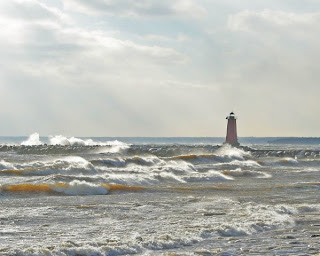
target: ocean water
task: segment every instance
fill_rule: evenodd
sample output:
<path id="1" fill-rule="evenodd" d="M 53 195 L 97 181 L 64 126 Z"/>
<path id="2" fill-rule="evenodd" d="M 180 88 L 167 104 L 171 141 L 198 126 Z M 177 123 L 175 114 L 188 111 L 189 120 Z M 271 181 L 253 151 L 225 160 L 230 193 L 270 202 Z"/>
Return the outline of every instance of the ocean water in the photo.
<path id="1" fill-rule="evenodd" d="M 93 255 L 308 255 L 320 255 L 320 147 L 317 138 L 302 139 L 296 138 L 240 138 L 242 147 L 236 148 L 221 144 L 224 138 L 67 138 L 63 136 L 44 137 L 34 134 L 29 137 L 0 137 L 0 255 L 72 255 L 76 256 Z"/>

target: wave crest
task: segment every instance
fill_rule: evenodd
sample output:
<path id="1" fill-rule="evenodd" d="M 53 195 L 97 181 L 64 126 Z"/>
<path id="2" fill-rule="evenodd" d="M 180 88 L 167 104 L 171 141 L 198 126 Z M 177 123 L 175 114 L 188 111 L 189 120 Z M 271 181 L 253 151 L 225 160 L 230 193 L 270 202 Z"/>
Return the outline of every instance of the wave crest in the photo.
<path id="1" fill-rule="evenodd" d="M 145 188 L 138 186 L 130 186 L 124 185 L 103 183 L 97 184 L 84 181 L 75 180 L 69 183 L 64 183 L 62 182 L 50 184 L 26 184 L 4 185 L 0 185 L 0 191 L 8 193 L 40 193 L 53 194 L 76 195 L 105 195 L 110 192 L 125 191 L 129 192 L 140 191 L 145 190 Z"/>

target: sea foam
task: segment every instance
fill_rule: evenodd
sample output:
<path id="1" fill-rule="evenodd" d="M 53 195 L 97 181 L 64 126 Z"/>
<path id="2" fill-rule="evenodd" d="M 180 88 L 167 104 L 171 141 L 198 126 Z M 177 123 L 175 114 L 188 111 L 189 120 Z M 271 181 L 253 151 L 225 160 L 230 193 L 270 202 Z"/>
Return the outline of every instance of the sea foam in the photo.
<path id="1" fill-rule="evenodd" d="M 119 150 L 119 148 L 127 148 L 129 145 L 118 140 L 102 142 L 100 141 L 95 141 L 91 139 L 82 139 L 74 137 L 69 138 L 65 136 L 61 135 L 55 135 L 53 136 L 49 136 L 49 145 L 73 146 L 110 146 L 109 150 L 106 151 L 111 152 L 115 152 Z M 40 136 L 39 133 L 32 133 L 26 141 L 21 142 L 22 147 L 23 146 L 34 146 L 43 145 L 44 143 L 40 140 Z"/>
<path id="2" fill-rule="evenodd" d="M 51 187 L 54 191 L 65 194 L 70 195 L 103 195 L 108 194 L 108 191 L 107 186 L 103 186 L 96 184 L 91 183 L 84 181 L 75 180 L 65 185 L 51 185 Z"/>

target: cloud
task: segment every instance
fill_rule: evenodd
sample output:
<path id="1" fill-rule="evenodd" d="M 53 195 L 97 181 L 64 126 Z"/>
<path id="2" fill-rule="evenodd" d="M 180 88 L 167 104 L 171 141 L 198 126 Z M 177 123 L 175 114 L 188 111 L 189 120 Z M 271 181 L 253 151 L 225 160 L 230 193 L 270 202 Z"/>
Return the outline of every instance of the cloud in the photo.
<path id="1" fill-rule="evenodd" d="M 60 133 L 68 135 L 107 135 L 134 135 L 136 130 L 149 131 L 149 134 L 141 132 L 140 135 L 152 135 L 152 132 L 160 132 L 171 123 L 167 121 L 165 125 L 159 125 L 159 120 L 167 118 L 155 116 L 161 115 L 161 111 L 173 112 L 171 107 L 184 100 L 173 98 L 168 100 L 166 105 L 162 106 L 163 98 L 158 96 L 163 92 L 163 81 L 169 80 L 173 78 L 168 70 L 187 64 L 189 60 L 187 56 L 170 47 L 137 43 L 131 40 L 117 38 L 106 30 L 88 29 L 81 26 L 68 17 L 73 22 L 66 22 L 55 15 L 47 15 L 47 11 L 52 9 L 35 0 L 28 3 L 29 12 L 34 13 L 33 17 L 22 18 L 7 12 L 11 7 L 25 9 L 25 1 L 15 1 L 7 5 L 7 9 L 1 9 L 1 17 L 0 21 L 5 29 L 0 31 L 0 54 L 6 61 L 6 65 L 2 66 L 0 91 L 7 97 L 1 103 L 7 107 L 1 109 L 0 113 L 7 121 L 7 126 L 2 128 L 2 134 L 26 134 L 37 131 L 44 135 Z M 145 114 L 148 108 L 153 110 L 153 114 Z M 162 97 L 169 97 L 164 93 Z M 110 126 L 104 127 L 110 122 Z M 132 127 L 132 133 L 128 128 Z"/>
<path id="2" fill-rule="evenodd" d="M 184 82 L 180 81 L 170 80 L 163 82 L 162 86 L 170 88 L 177 88 L 190 90 L 191 89 L 202 89 L 215 92 L 218 92 L 220 88 L 216 84 L 214 88 L 212 85 L 199 83 Z"/>
<path id="3" fill-rule="evenodd" d="M 297 134 L 314 134 L 319 125 L 308 112 L 312 109 L 316 109 L 315 105 L 320 91 L 319 83 L 320 79 L 320 70 L 318 63 L 320 56 L 318 49 L 320 38 L 318 31 L 320 27 L 320 12 L 314 12 L 296 13 L 288 11 L 265 9 L 260 11 L 254 10 L 246 10 L 230 15 L 228 21 L 229 32 L 234 41 L 229 44 L 233 50 L 226 62 L 224 83 L 237 84 L 230 95 L 239 106 L 246 109 L 245 119 L 249 122 L 250 116 L 254 116 L 259 125 L 247 126 L 247 132 L 254 133 L 262 126 L 273 133 L 283 134 L 287 136 Z M 259 108 L 262 115 L 255 115 Z M 306 127 L 306 123 L 313 124 Z M 246 98 L 247 102 L 242 101 Z"/>
<path id="4" fill-rule="evenodd" d="M 182 34 L 179 34 L 175 37 L 170 37 L 162 35 L 152 34 L 147 34 L 149 35 L 141 36 L 140 35 L 140 39 L 150 41 L 156 42 L 160 42 L 171 43 L 169 42 L 176 43 L 181 43 L 185 42 L 191 39 L 187 36 Z"/>
<path id="5" fill-rule="evenodd" d="M 319 113 L 317 105 L 319 92 L 320 69 L 318 65 L 320 37 L 318 31 L 320 27 L 319 14 L 306 9 L 297 11 L 287 8 L 277 9 L 277 2 L 272 3 L 272 9 L 261 9 L 261 2 L 253 4 L 249 1 L 211 1 L 171 1 L 95 0 L 91 1 L 77 0 L 59 1 L 14 0 L 0 2 L 0 54 L 2 58 L 0 92 L 4 97 L 0 114 L 6 121 L 1 134 L 27 134 L 37 131 L 44 135 L 49 134 L 119 136 L 206 136 L 223 135 L 225 131 L 224 115 L 233 109 L 240 117 L 239 135 L 289 135 L 289 126 L 292 135 L 316 134 L 317 120 L 313 116 Z M 313 123 L 308 127 L 303 127 L 302 123 Z"/>
<path id="6" fill-rule="evenodd" d="M 287 31 L 291 27 L 309 27 L 314 24 L 320 24 L 320 12 L 310 13 L 303 13 L 301 14 L 276 10 L 266 9 L 262 11 L 254 11 L 246 10 L 230 16 L 228 22 L 228 28 L 232 30 L 247 31 L 253 31 L 257 30 L 266 29 L 285 28 Z"/>
<path id="7" fill-rule="evenodd" d="M 13 0 L 9 1 L 0 1 L 0 7 L 2 11 L 0 16 L 3 18 L 5 17 L 9 19 L 14 19 L 27 22 L 48 21 L 56 21 L 67 22 L 68 20 L 67 16 L 57 8 L 47 6 L 41 2 L 36 0 Z"/>
<path id="8" fill-rule="evenodd" d="M 207 13 L 206 9 L 195 1 L 193 0 L 181 0 L 175 1 L 165 0 L 161 1 L 153 0 L 142 0 L 138 1 L 132 0 L 124 0 L 120 1 L 116 0 L 94 0 L 90 1 L 82 0 L 69 0 L 64 3 L 65 9 L 88 14 L 111 15 L 118 15 L 124 17 L 146 17 L 169 16 L 176 16 L 197 17 L 197 18 L 205 16 Z"/>
<path id="9" fill-rule="evenodd" d="M 298 76 L 302 77 L 303 72 L 309 72 L 304 68 L 314 66 L 316 63 L 317 49 L 320 42 L 320 35 L 314 31 L 320 30 L 320 12 L 308 13 L 296 13 L 272 10 L 267 10 L 260 11 L 244 11 L 230 16 L 228 22 L 228 27 L 231 31 L 236 32 L 240 39 L 239 44 L 249 60 L 253 57 L 262 69 L 264 63 L 264 72 L 267 72 L 270 67 L 270 76 L 281 73 L 288 75 L 288 72 L 294 71 L 291 76 Z M 255 70 L 253 66 L 249 64 L 249 69 Z M 242 54 L 241 53 L 238 48 L 238 54 Z"/>
<path id="10" fill-rule="evenodd" d="M 11 4 L 6 4 L 7 8 L 3 10 L 3 14 L 12 9 L 21 11 L 27 9 L 33 14 L 31 19 L 28 15 L 28 21 L 21 21 L 21 16 L 17 17 L 12 14 L 9 18 L 5 17 L 0 19 L 0 23 L 4 28 L 0 34 L 2 49 L 0 50 L 11 62 L 15 62 L 15 69 L 23 68 L 22 72 L 28 72 L 34 74 L 45 72 L 49 74 L 64 72 L 60 75 L 68 75 L 67 72 L 73 70 L 82 69 L 89 73 L 95 74 L 102 71 L 101 75 L 105 75 L 104 70 L 109 70 L 109 73 L 118 74 L 131 72 L 141 69 L 140 73 L 144 73 L 144 71 L 154 67 L 154 71 L 162 65 L 168 65 L 183 64 L 189 59 L 182 54 L 171 48 L 154 45 L 150 46 L 116 38 L 109 31 L 85 29 L 75 25 L 63 22 L 55 15 L 58 11 L 51 12 L 52 16 L 47 13 L 53 9 L 42 4 L 35 0 L 21 1 L 15 0 Z M 32 22 L 35 20 L 47 21 L 45 22 Z M 7 48 L 10 44 L 11 48 Z"/>

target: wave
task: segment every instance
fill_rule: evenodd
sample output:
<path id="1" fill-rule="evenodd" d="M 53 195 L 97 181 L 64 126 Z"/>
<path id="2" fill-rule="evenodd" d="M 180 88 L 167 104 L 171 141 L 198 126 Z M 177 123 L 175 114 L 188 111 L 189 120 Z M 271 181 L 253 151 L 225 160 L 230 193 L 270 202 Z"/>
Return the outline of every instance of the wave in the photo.
<path id="1" fill-rule="evenodd" d="M 250 157 L 251 155 L 252 154 L 248 151 L 245 151 L 239 148 L 232 147 L 232 146 L 228 144 L 225 144 L 219 148 L 215 153 L 220 156 L 227 157 L 233 159 L 243 160 L 247 157 Z"/>
<path id="2" fill-rule="evenodd" d="M 197 254 L 212 255 L 217 253 L 221 255 L 237 255 L 240 246 L 235 249 L 235 253 L 223 252 L 223 250 L 229 249 L 228 241 L 239 241 L 238 236 L 245 236 L 280 228 L 289 229 L 295 225 L 293 216 L 297 211 L 286 205 L 267 205 L 248 203 L 242 203 L 231 200 L 215 198 L 215 200 L 199 201 L 193 198 L 183 198 L 187 203 L 180 208 L 174 207 L 170 202 L 174 203 L 174 197 L 168 202 L 164 201 L 156 202 L 152 201 L 135 203 L 136 201 L 113 203 L 111 208 L 106 208 L 92 211 L 92 207 L 99 207 L 96 202 L 87 204 L 75 205 L 80 209 L 74 213 L 83 212 L 89 222 L 108 225 L 114 216 L 114 225 L 110 225 L 110 230 L 98 237 L 90 236 L 84 238 L 76 233 L 52 241 L 48 240 L 57 236 L 51 236 L 42 243 L 22 244 L 24 246 L 11 246 L 9 253 L 23 255 L 95 255 L 99 256 L 106 255 L 126 255 L 130 254 L 149 255 L 166 254 L 168 250 L 174 249 L 173 256 L 178 251 L 185 255 L 189 252 L 200 252 Z M 91 234 L 98 229 L 87 228 L 77 222 L 71 221 L 70 225 L 65 228 L 58 226 L 54 229 L 45 222 L 46 229 L 39 234 L 45 234 L 48 228 L 59 235 L 66 230 L 70 232 L 74 229 L 85 234 Z M 202 250 L 204 243 L 211 243 L 221 238 L 226 246 L 216 251 Z M 130 235 L 118 231 L 123 227 L 128 227 Z M 239 240 L 244 241 L 254 239 L 250 236 Z M 106 209 L 112 210 L 106 219 Z M 43 216 L 41 211 L 36 214 L 39 218 Z M 206 215 L 200 214 L 202 210 L 206 211 Z M 286 234 L 282 230 L 277 234 Z M 267 238 L 275 234 L 267 234 Z M 115 216 L 119 209 L 120 215 Z M 72 207 L 72 205 L 68 205 L 68 210 Z M 150 224 L 153 229 L 150 233 Z M 178 198 L 178 203 L 183 199 Z M 84 217 L 78 219 L 82 221 Z M 222 237 L 231 237 L 226 239 Z"/>
<path id="3" fill-rule="evenodd" d="M 320 156 L 320 150 L 318 149 L 308 149 L 310 150 L 302 149 L 289 149 L 285 150 L 265 149 L 248 149 L 254 157 L 273 157 L 288 158 L 297 159 L 310 159 L 319 158 Z"/>
<path id="4" fill-rule="evenodd" d="M 86 140 L 74 137 L 67 138 L 67 137 L 61 135 L 58 135 L 54 136 L 50 136 L 49 139 L 49 144 L 52 145 L 74 146 L 109 146 L 122 147 L 126 147 L 129 145 L 127 144 L 117 140 L 113 141 L 109 141 L 105 142 L 95 141 L 91 139 L 86 139 Z"/>
<path id="5" fill-rule="evenodd" d="M 0 170 L 7 169 L 15 169 L 15 164 L 4 161 L 6 160 L 1 160 L 0 165 Z"/>
<path id="6" fill-rule="evenodd" d="M 320 206 L 315 204 L 302 204 L 304 205 L 299 205 L 297 208 L 298 213 L 301 214 L 316 212 L 320 211 Z"/>
<path id="7" fill-rule="evenodd" d="M 191 173 L 197 173 L 193 165 L 189 163 L 172 161 L 165 162 L 155 157 L 140 158 L 134 157 L 123 160 L 123 164 L 127 164 L 127 168 L 118 168 L 122 161 L 120 160 L 105 159 L 97 162 L 94 161 L 90 162 L 81 157 L 71 156 L 49 161 L 40 161 L 25 163 L 10 163 L 3 160 L 0 163 L 0 176 L 42 176 L 42 180 L 59 180 L 68 181 L 76 179 L 91 181 L 103 181 L 108 183 L 127 184 L 139 185 L 156 184 L 163 182 L 175 182 L 184 183 L 186 182 L 184 178 L 190 176 Z"/>
<path id="8" fill-rule="evenodd" d="M 113 184 L 103 183 L 99 184 L 91 183 L 84 181 L 75 180 L 69 183 L 64 183 L 62 182 L 50 184 L 27 184 L 5 185 L 0 185 L 0 189 L 2 193 L 40 193 L 53 194 L 76 195 L 105 195 L 113 192 L 122 191 L 132 192 L 135 191 L 141 191 L 147 189 L 140 186 L 129 186 L 118 184 Z"/>
<path id="9" fill-rule="evenodd" d="M 218 234 L 222 236 L 239 236 L 248 235 L 260 232 L 276 229 L 283 227 L 294 226 L 295 222 L 292 216 L 298 212 L 295 208 L 285 205 L 277 205 L 273 206 L 269 205 L 255 205 L 248 203 L 243 206 L 239 205 L 229 213 L 237 218 L 223 224 L 218 228 Z M 242 223 L 241 219 L 245 216 L 247 221 L 243 222 Z"/>
<path id="10" fill-rule="evenodd" d="M 94 166 L 88 161 L 81 157 L 70 156 L 59 159 L 51 161 L 39 161 L 27 163 L 10 163 L 3 160 L 0 163 L 0 175 L 13 175 L 30 176 L 47 175 L 57 173 L 63 174 L 62 173 L 68 174 L 73 173 L 89 173 L 93 174 L 97 172 Z"/>
<path id="11" fill-rule="evenodd" d="M 238 169 L 232 170 L 238 167 L 253 168 L 261 167 L 257 162 L 250 160 L 243 161 L 235 160 L 229 163 L 200 166 L 181 160 L 173 160 L 170 158 L 165 161 L 155 156 L 141 157 L 130 157 L 120 158 L 122 157 L 95 159 L 90 161 L 78 156 L 70 156 L 48 161 L 41 161 L 22 163 L 10 163 L 3 160 L 0 163 L 0 176 L 7 176 L 32 177 L 39 176 L 44 181 L 71 181 L 77 179 L 91 182 L 92 181 L 121 184 L 140 185 L 150 185 L 164 183 L 215 182 L 231 180 L 238 177 L 249 177 L 266 178 L 271 176 L 263 172 Z"/>
<path id="12" fill-rule="evenodd" d="M 169 159 L 180 160 L 186 161 L 194 163 L 226 163 L 252 166 L 259 167 L 260 167 L 260 164 L 252 160 L 246 160 L 249 158 L 250 154 L 249 152 L 246 152 L 240 149 L 234 148 L 228 145 L 223 145 L 220 149 L 216 150 L 214 154 L 202 154 L 198 155 L 196 154 L 184 155 L 174 156 L 169 158 Z"/>
<path id="13" fill-rule="evenodd" d="M 104 146 L 94 145 L 89 146 L 89 145 L 82 146 L 70 145 L 49 145 L 45 144 L 29 146 L 27 145 L 16 145 L 12 146 L 6 145 L 0 145 L 0 152 L 15 152 L 20 155 L 39 155 L 62 154 L 73 154 L 84 153 L 101 154 L 105 154 L 109 155 L 118 154 L 124 153 L 126 150 L 130 148 L 130 145 L 124 144 L 126 143 L 116 145 L 111 142 L 107 142 L 104 144 L 109 144 Z"/>
<path id="14" fill-rule="evenodd" d="M 21 142 L 20 146 L 29 147 L 36 147 L 32 149 L 27 149 L 20 148 L 16 145 L 12 147 L 5 145 L 0 145 L 0 151 L 13 150 L 21 150 L 21 153 L 31 153 L 38 146 L 42 146 L 43 153 L 52 153 L 57 149 L 61 152 L 67 148 L 54 148 L 43 149 L 48 145 L 51 146 L 75 147 L 68 150 L 75 150 L 76 147 L 100 147 L 96 153 L 106 154 L 113 153 L 122 153 L 122 150 L 126 150 L 127 155 L 154 155 L 160 157 L 172 157 L 179 156 L 186 161 L 209 160 L 211 155 L 211 160 L 222 161 L 228 161 L 228 159 L 233 159 L 242 160 L 254 157 L 279 157 L 283 158 L 288 157 L 298 159 L 311 159 L 320 157 L 320 149 L 299 149 L 287 148 L 277 149 L 263 148 L 257 149 L 244 146 L 236 148 L 226 144 L 222 146 L 201 144 L 137 144 L 133 145 L 124 143 L 120 141 L 96 141 L 92 139 L 82 139 L 75 137 L 68 137 L 61 135 L 50 136 L 45 142 L 41 141 L 38 132 L 30 135 L 26 141 Z M 40 149 L 34 153 L 39 153 Z"/>
<path id="15" fill-rule="evenodd" d="M 203 155 L 214 154 L 215 152 L 219 147 L 220 146 L 214 145 L 198 145 L 200 144 L 194 145 L 182 145 L 184 144 L 179 145 L 173 144 L 175 145 L 153 144 L 135 144 L 131 145 L 127 152 L 130 155 L 154 155 L 158 157 L 168 157 L 188 155 L 192 155 L 196 154 L 199 155 Z"/>
<path id="16" fill-rule="evenodd" d="M 216 182 L 220 181 L 233 180 L 233 178 L 224 174 L 218 171 L 212 170 L 210 170 L 204 173 L 192 173 L 194 174 L 187 176 L 189 177 L 184 177 L 184 180 L 187 182 Z"/>
<path id="17" fill-rule="evenodd" d="M 295 165 L 299 163 L 300 162 L 296 159 L 288 157 L 287 157 L 280 159 L 280 160 L 279 162 L 283 164 L 286 164 Z"/>
<path id="18" fill-rule="evenodd" d="M 171 157 L 172 159 L 176 159 L 181 160 L 193 162 L 228 162 L 235 160 L 243 161 L 250 157 L 250 153 L 238 148 L 235 148 L 227 144 L 225 144 L 219 148 L 215 150 L 213 154 L 198 154 L 180 155 Z"/>
<path id="19" fill-rule="evenodd" d="M 129 157 L 119 158 L 121 157 L 113 158 L 102 158 L 91 160 L 90 162 L 95 165 L 102 166 L 106 166 L 123 167 L 127 166 L 131 164 L 146 166 L 160 165 L 164 165 L 166 161 L 164 161 L 159 158 L 155 156 L 143 156 L 145 157 L 139 156 L 135 156 L 133 157 Z"/>
<path id="20" fill-rule="evenodd" d="M 191 154 L 189 155 L 182 155 L 170 157 L 169 159 L 187 161 L 187 162 L 198 163 L 209 163 L 222 162 L 226 162 L 230 160 L 230 158 L 228 157 L 224 157 L 213 154 L 205 155 L 201 155 Z"/>
<path id="21" fill-rule="evenodd" d="M 230 162 L 216 163 L 211 165 L 213 169 L 214 168 L 219 170 L 223 169 L 227 169 L 244 168 L 242 167 L 252 169 L 261 168 L 262 166 L 257 162 L 253 160 L 246 160 L 242 161 L 236 160 L 234 160 Z"/>
<path id="22" fill-rule="evenodd" d="M 318 172 L 320 171 L 319 168 L 299 168 L 299 170 L 296 170 L 292 172 L 299 173 L 303 173 L 314 172 Z"/>
<path id="23" fill-rule="evenodd" d="M 141 254 L 141 248 L 136 244 L 132 249 L 129 245 L 115 246 L 112 247 L 108 246 L 102 246 L 100 247 L 96 245 L 83 245 L 79 246 L 78 244 L 71 241 L 67 241 L 59 247 L 55 248 L 56 247 L 52 247 L 34 248 L 30 249 L 14 250 L 13 253 L 7 255 L 13 255 L 44 256 L 42 255 L 51 256 L 55 256 L 59 255 L 68 256 L 66 255 L 75 256 L 110 256 L 108 255 L 117 256 L 128 255 Z M 100 243 L 103 244 L 103 242 Z"/>
<path id="24" fill-rule="evenodd" d="M 70 146 L 70 145 L 74 146 L 74 145 L 78 146 L 95 145 L 96 145 L 93 140 L 89 139 L 88 140 L 84 140 L 77 138 L 74 137 L 68 138 L 61 135 L 57 135 L 55 136 L 51 136 L 49 139 L 50 145 L 57 145 Z"/>
<path id="25" fill-rule="evenodd" d="M 38 133 L 35 133 L 30 135 L 28 139 L 20 144 L 22 146 L 45 146 L 49 145 L 54 146 L 75 146 L 79 147 L 84 146 L 108 146 L 108 149 L 104 149 L 101 153 L 110 152 L 117 152 L 122 149 L 126 149 L 129 148 L 129 145 L 118 140 L 102 142 L 100 141 L 95 141 L 91 139 L 82 139 L 74 137 L 72 137 L 68 138 L 62 135 L 58 135 L 52 136 L 49 137 L 49 143 L 47 144 L 40 141 L 40 137 Z"/>
<path id="26" fill-rule="evenodd" d="M 236 177 L 251 177 L 264 178 L 268 178 L 272 177 L 271 175 L 267 173 L 254 170 L 243 170 L 240 168 L 238 168 L 234 170 L 227 170 L 221 171 L 221 173 L 227 176 Z"/>
<path id="27" fill-rule="evenodd" d="M 152 185 L 162 183 L 186 183 L 187 179 L 186 178 L 193 174 L 197 173 L 193 165 L 188 163 L 169 161 L 166 165 L 162 166 L 143 166 L 133 165 L 121 170 L 118 168 L 114 168 L 102 167 L 98 168 L 102 173 L 104 170 L 103 177 L 104 179 L 111 183 L 123 184 L 146 185 Z"/>

